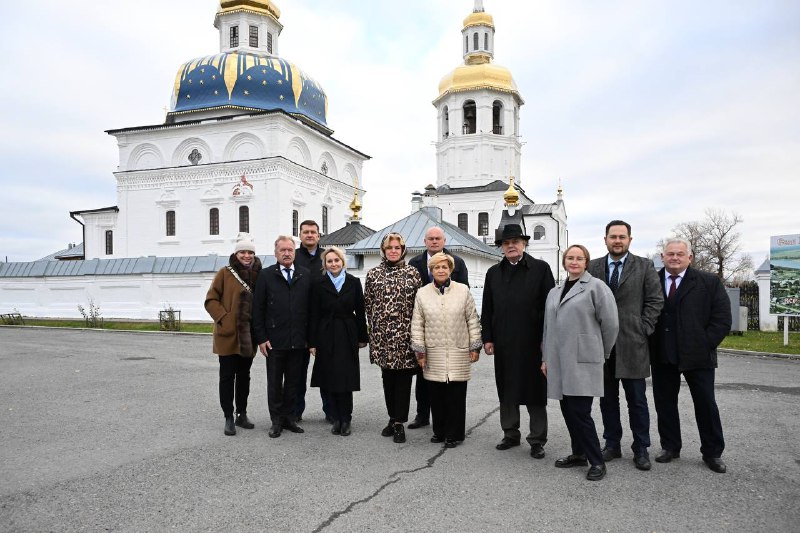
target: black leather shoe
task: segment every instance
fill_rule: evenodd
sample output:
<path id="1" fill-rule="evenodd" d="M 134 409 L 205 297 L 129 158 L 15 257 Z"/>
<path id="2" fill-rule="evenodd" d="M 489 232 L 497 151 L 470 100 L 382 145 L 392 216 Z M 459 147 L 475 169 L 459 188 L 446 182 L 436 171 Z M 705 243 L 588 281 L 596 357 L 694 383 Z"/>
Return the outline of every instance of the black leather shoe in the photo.
<path id="1" fill-rule="evenodd" d="M 333 423 L 331 430 L 331 433 L 335 435 L 340 435 L 341 433 L 341 424 L 338 420 Z"/>
<path id="2" fill-rule="evenodd" d="M 578 466 L 585 466 L 589 464 L 585 456 L 573 454 L 563 458 L 557 459 L 555 462 L 555 467 L 560 468 L 568 468 Z"/>
<path id="3" fill-rule="evenodd" d="M 398 423 L 394 423 L 394 429 L 393 427 L 394 433 L 393 441 L 396 443 L 402 443 L 406 442 L 406 438 L 403 424 Z"/>
<path id="4" fill-rule="evenodd" d="M 421 419 L 417 417 L 409 424 L 408 425 L 408 429 L 416 429 L 430 425 L 429 424 L 429 420 L 425 419 Z"/>
<path id="5" fill-rule="evenodd" d="M 661 454 L 658 455 L 655 459 L 656 462 L 661 463 L 668 463 L 675 459 L 680 458 L 680 452 L 675 452 L 668 450 L 662 450 Z"/>
<path id="6" fill-rule="evenodd" d="M 292 421 L 288 422 L 283 423 L 283 428 L 288 430 L 294 433 L 304 433 L 304 429 L 299 426 L 296 422 Z"/>
<path id="7" fill-rule="evenodd" d="M 269 437 L 271 438 L 275 438 L 280 437 L 282 432 L 282 428 L 280 424 L 273 424 L 270 429 L 269 432 Z"/>
<path id="8" fill-rule="evenodd" d="M 340 431 L 340 435 L 343 436 L 347 436 L 351 435 L 351 423 L 349 422 L 342 422 L 341 424 Z"/>
<path id="9" fill-rule="evenodd" d="M 725 473 L 727 470 L 726 464 L 720 458 L 716 458 L 704 457 L 703 460 L 708 467 L 708 468 L 717 473 Z"/>
<path id="10" fill-rule="evenodd" d="M 394 434 L 394 423 L 391 419 L 386 427 L 381 431 L 381 436 L 386 437 L 392 437 Z"/>
<path id="11" fill-rule="evenodd" d="M 513 447 L 520 446 L 520 441 L 505 437 L 496 445 L 496 450 L 507 450 Z"/>
<path id="12" fill-rule="evenodd" d="M 302 415 L 301 415 L 296 418 L 296 422 L 302 422 L 303 420 Z"/>
<path id="13" fill-rule="evenodd" d="M 236 435 L 235 423 L 234 422 L 234 417 L 230 416 L 225 418 L 224 434 L 230 436 Z"/>
<path id="14" fill-rule="evenodd" d="M 531 444 L 531 449 L 530 454 L 533 458 L 537 459 L 541 459 L 545 457 L 545 452 L 542 445 L 538 443 Z"/>
<path id="15" fill-rule="evenodd" d="M 647 455 L 639 455 L 634 458 L 634 464 L 637 469 L 647 471 L 651 469 L 651 463 Z"/>
<path id="16" fill-rule="evenodd" d="M 329 423 L 330 424 L 332 424 L 336 421 L 331 416 L 326 414 L 325 417 L 325 421 Z"/>
<path id="17" fill-rule="evenodd" d="M 458 446 L 458 441 L 452 440 L 446 440 L 444 445 L 446 449 L 447 448 L 454 448 Z"/>
<path id="18" fill-rule="evenodd" d="M 605 464 L 600 464 L 602 465 L 591 466 L 586 475 L 586 479 L 592 481 L 596 481 L 600 480 L 604 478 L 607 472 Z"/>
<path id="19" fill-rule="evenodd" d="M 255 427 L 253 423 L 247 417 L 246 413 L 240 413 L 236 415 L 235 425 L 241 427 L 245 429 L 252 429 Z"/>
<path id="20" fill-rule="evenodd" d="M 441 443 L 445 441 L 445 438 L 434 434 L 431 438 L 430 441 L 430 442 L 435 443 Z"/>
<path id="21" fill-rule="evenodd" d="M 608 462 L 616 458 L 622 458 L 621 450 L 617 448 L 614 448 L 607 446 L 602 449 L 602 457 L 605 462 Z"/>

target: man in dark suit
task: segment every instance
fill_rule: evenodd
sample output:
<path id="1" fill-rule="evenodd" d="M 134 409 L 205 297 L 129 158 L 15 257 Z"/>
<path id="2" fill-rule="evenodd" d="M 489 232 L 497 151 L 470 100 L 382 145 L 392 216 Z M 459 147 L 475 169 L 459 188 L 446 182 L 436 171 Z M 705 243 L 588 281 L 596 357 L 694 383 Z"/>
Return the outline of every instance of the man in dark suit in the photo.
<path id="1" fill-rule="evenodd" d="M 275 253 L 277 263 L 262 270 L 254 290 L 252 328 L 261 353 L 266 357 L 268 403 L 272 425 L 268 435 L 273 438 L 279 437 L 284 428 L 296 433 L 305 432 L 297 423 L 293 406 L 302 377 L 302 364 L 304 356 L 308 353 L 307 338 L 311 276 L 309 270 L 294 264 L 295 255 L 294 240 L 289 236 L 279 236 L 275 242 Z"/>
<path id="2" fill-rule="evenodd" d="M 318 245 L 320 240 L 319 225 L 313 220 L 305 220 L 300 223 L 299 229 L 301 244 L 296 250 L 294 263 L 309 270 L 313 279 L 324 275 L 322 265 L 321 256 L 324 249 Z M 294 406 L 296 420 L 301 421 L 306 406 L 305 397 L 307 386 L 308 367 L 310 362 L 310 354 L 306 352 L 303 359 L 302 375 Z M 329 412 L 327 392 L 320 389 L 320 394 L 322 402 L 322 407 L 326 420 L 330 423 L 334 422 Z"/>
<path id="3" fill-rule="evenodd" d="M 604 366 L 604 396 L 599 400 L 604 428 L 603 435 L 605 446 L 602 451 L 605 463 L 621 456 L 622 429 L 619 398 L 620 382 L 625 393 L 631 430 L 633 438 L 632 448 L 636 469 L 651 470 L 648 450 L 650 443 L 650 420 L 647 400 L 645 378 L 650 376 L 650 360 L 648 337 L 653 332 L 663 305 L 663 293 L 652 261 L 628 252 L 632 240 L 630 224 L 620 220 L 613 220 L 606 225 L 605 241 L 608 255 L 591 261 L 588 270 L 593 276 L 606 282 L 614 294 L 618 310 L 619 322 L 619 333 L 614 347 Z"/>
<path id="4" fill-rule="evenodd" d="M 658 274 L 666 297 L 664 307 L 657 323 L 653 344 L 652 367 L 654 401 L 658 418 L 658 429 L 663 450 L 655 460 L 660 463 L 667 463 L 679 457 L 682 445 L 678 405 L 678 397 L 682 373 L 692 396 L 701 445 L 702 459 L 713 472 L 726 473 L 726 466 L 721 458 L 724 448 L 723 432 L 714 393 L 715 371 L 717 364 L 717 347 L 729 332 L 732 323 L 730 301 L 718 276 L 689 267 L 693 257 L 690 243 L 686 240 L 674 238 L 667 240 L 661 256 L 665 266 Z"/>
<path id="5" fill-rule="evenodd" d="M 504 435 L 495 449 L 506 450 L 520 445 L 520 406 L 525 404 L 530 418 L 529 432 L 526 439 L 531 447 L 530 455 L 538 460 L 546 456 L 543 447 L 547 440 L 546 379 L 540 370 L 542 358 L 541 346 L 543 335 L 545 304 L 548 293 L 555 285 L 549 263 L 532 257 L 524 252 L 529 236 L 524 235 L 519 224 L 506 224 L 495 244 L 502 247 L 504 258 L 500 263 L 491 267 L 486 273 L 481 314 L 482 338 L 486 355 L 494 355 L 496 385 L 500 404 L 500 420 Z"/>
<path id="6" fill-rule="evenodd" d="M 426 251 L 416 256 L 409 261 L 409 265 L 414 267 L 419 271 L 423 287 L 432 281 L 432 276 L 428 266 L 429 259 L 438 252 L 443 252 L 453 257 L 455 265 L 450 277 L 454 281 L 464 284 L 469 287 L 467 267 L 462 259 L 449 251 L 445 248 L 446 238 L 444 231 L 440 227 L 434 226 L 427 230 L 424 239 Z M 430 425 L 430 397 L 427 384 L 422 376 L 422 367 L 417 367 L 415 393 L 417 410 L 415 419 L 407 426 L 410 430 Z"/>

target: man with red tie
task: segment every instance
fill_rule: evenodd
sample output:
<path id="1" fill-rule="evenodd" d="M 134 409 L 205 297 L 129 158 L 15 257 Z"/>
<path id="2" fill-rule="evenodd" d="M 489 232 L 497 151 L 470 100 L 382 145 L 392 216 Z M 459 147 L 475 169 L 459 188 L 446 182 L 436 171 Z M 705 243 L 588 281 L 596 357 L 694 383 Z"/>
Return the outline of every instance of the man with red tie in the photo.
<path id="1" fill-rule="evenodd" d="M 662 254 L 664 267 L 659 274 L 665 297 L 665 303 L 656 326 L 652 353 L 652 385 L 662 451 L 655 460 L 660 463 L 668 463 L 679 457 L 682 445 L 678 407 L 678 397 L 682 373 L 692 396 L 701 445 L 700 449 L 704 463 L 714 472 L 723 473 L 728 469 L 721 458 L 724 448 L 724 440 L 720 417 L 714 394 L 715 369 L 717 365 L 717 347 L 729 332 L 732 323 L 730 301 L 719 278 L 715 275 L 697 270 L 690 266 L 693 258 L 691 244 L 683 239 L 671 238 L 666 240 Z"/>

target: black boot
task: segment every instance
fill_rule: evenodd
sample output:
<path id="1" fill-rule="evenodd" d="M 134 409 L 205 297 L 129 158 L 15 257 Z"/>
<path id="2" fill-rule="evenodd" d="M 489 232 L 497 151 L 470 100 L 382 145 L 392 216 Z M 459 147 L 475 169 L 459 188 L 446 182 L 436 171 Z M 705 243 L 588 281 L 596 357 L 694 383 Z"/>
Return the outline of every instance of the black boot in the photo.
<path id="1" fill-rule="evenodd" d="M 236 432 L 234 418 L 233 416 L 227 416 L 225 420 L 224 434 L 230 436 L 236 435 Z"/>
<path id="2" fill-rule="evenodd" d="M 245 429 L 253 429 L 254 425 L 247 417 L 246 413 L 238 413 L 236 416 L 235 425 L 241 427 Z"/>

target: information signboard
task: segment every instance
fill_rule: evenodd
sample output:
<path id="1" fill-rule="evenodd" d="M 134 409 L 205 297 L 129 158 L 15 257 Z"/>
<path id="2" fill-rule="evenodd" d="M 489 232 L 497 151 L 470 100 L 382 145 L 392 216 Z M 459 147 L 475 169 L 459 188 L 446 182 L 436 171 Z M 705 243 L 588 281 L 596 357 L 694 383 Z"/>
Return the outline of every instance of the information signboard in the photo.
<path id="1" fill-rule="evenodd" d="M 800 315 L 800 235 L 771 236 L 770 255 L 770 314 L 783 315 Z"/>

